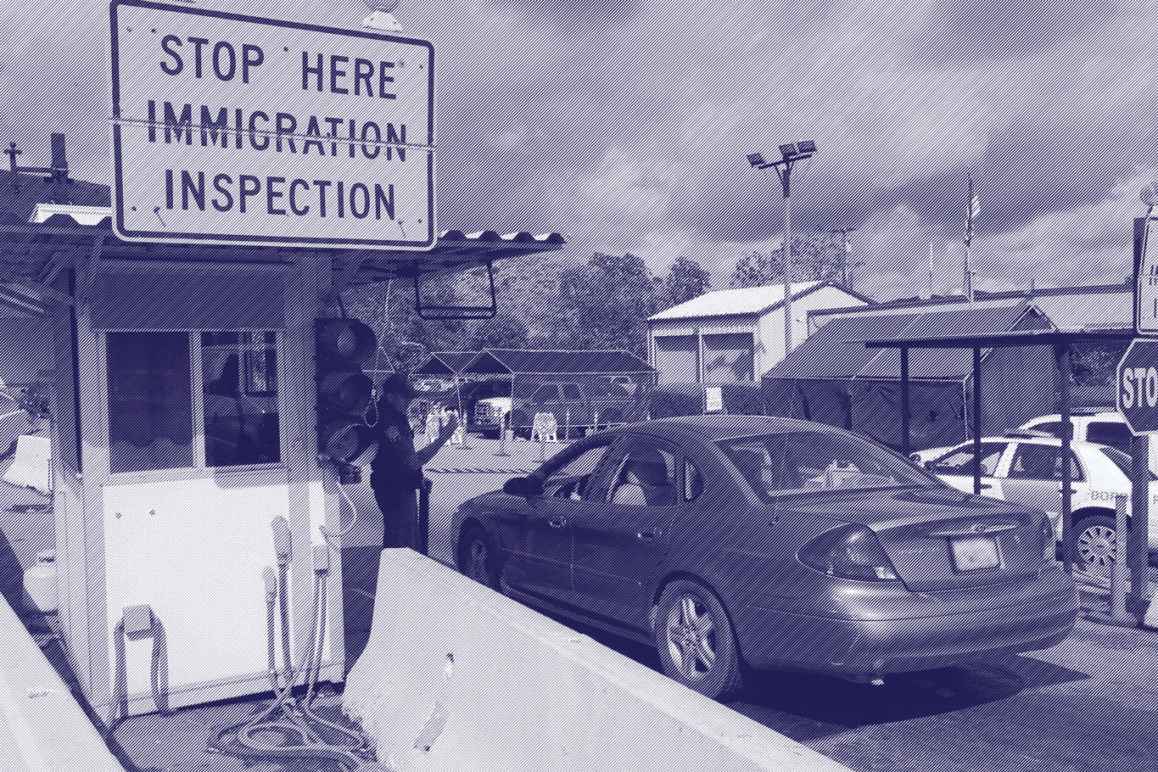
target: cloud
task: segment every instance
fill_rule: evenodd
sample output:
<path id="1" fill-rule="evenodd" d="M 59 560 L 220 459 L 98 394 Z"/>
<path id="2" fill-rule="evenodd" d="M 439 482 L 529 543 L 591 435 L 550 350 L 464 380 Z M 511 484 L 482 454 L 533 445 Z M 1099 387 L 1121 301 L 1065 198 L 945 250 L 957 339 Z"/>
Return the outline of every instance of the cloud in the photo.
<path id="1" fill-rule="evenodd" d="M 794 176 L 794 221 L 797 232 L 852 226 L 883 291 L 903 291 L 904 266 L 927 263 L 928 241 L 946 244 L 961 240 L 965 178 L 972 171 L 982 195 L 977 254 L 1006 280 L 1024 284 L 1032 271 L 1042 282 L 1083 272 L 1115 277 L 1121 272 L 1115 248 L 1072 225 L 1078 212 L 1106 217 L 1104 233 L 1123 232 L 1128 191 L 1115 209 L 1105 193 L 1132 183 L 1136 170 L 1158 166 L 1158 100 L 1145 84 L 1158 82 L 1150 15 L 1143 4 L 1096 4 L 1089 0 L 801 0 L 792 4 L 742 0 L 702 8 L 666 0 L 548 2 L 544 0 L 445 0 L 427 5 L 403 3 L 396 13 L 411 34 L 430 37 L 437 46 L 440 222 L 446 227 L 561 230 L 573 241 L 572 256 L 585 260 L 592 250 L 641 252 L 659 269 L 679 251 L 730 265 L 743 247 L 778 239 L 782 220 L 778 184 L 772 172 L 752 172 L 744 156 L 794 139 L 815 139 L 821 151 Z M 49 131 L 66 131 L 76 176 L 107 181 L 109 164 L 105 0 L 65 1 L 48 25 L 35 3 L 13 6 L 0 33 L 0 141 L 18 140 L 30 162 L 47 151 Z M 357 26 L 366 8 L 355 0 L 283 1 L 239 0 L 231 5 L 242 12 Z"/>

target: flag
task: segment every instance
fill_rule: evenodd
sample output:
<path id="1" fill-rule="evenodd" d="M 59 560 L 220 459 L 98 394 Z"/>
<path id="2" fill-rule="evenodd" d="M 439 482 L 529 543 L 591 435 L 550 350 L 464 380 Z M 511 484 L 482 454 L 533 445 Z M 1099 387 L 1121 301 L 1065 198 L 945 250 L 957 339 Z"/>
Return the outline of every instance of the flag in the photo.
<path id="1" fill-rule="evenodd" d="M 965 246 L 970 246 L 972 240 L 974 229 L 974 225 L 979 209 L 979 200 L 974 187 L 971 175 L 969 181 L 969 200 L 967 214 L 967 223 L 965 239 Z"/>

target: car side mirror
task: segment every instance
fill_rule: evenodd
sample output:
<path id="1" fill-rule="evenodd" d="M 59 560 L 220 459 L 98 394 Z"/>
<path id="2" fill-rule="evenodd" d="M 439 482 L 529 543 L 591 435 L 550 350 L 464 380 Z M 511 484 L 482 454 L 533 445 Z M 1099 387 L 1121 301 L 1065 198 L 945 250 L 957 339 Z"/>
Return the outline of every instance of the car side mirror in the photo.
<path id="1" fill-rule="evenodd" d="M 531 498 L 542 495 L 543 491 L 543 482 L 535 476 L 513 477 L 505 483 L 503 487 L 504 494 L 527 498 Z"/>

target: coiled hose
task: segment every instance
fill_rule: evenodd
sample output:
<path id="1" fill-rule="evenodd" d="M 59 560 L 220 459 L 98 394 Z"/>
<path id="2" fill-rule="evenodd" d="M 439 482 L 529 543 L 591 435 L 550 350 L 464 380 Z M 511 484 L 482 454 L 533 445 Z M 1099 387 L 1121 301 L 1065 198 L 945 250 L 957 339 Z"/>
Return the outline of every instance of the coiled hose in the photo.
<path id="1" fill-rule="evenodd" d="M 324 648 L 326 597 L 323 570 L 316 571 L 313 584 L 313 598 L 307 658 L 299 671 L 293 667 L 289 654 L 287 583 L 288 566 L 281 560 L 279 567 L 277 594 L 281 621 L 281 639 L 285 670 L 282 684 L 278 685 L 278 672 L 274 658 L 274 599 L 267 594 L 267 653 L 271 682 L 274 686 L 274 698 L 265 709 L 246 720 L 219 730 L 209 742 L 210 748 L 233 755 L 273 758 L 314 759 L 334 761 L 344 768 L 352 770 L 373 759 L 368 738 L 362 733 L 318 717 L 310 706 L 320 671 Z M 310 721 L 354 741 L 354 745 L 326 743 L 310 725 Z M 271 745 L 254 736 L 265 732 L 273 732 L 300 740 L 295 744 Z M 292 693 L 300 675 L 306 675 L 308 686 L 306 698 L 300 704 L 293 699 Z M 281 718 L 273 718 L 280 710 Z"/>

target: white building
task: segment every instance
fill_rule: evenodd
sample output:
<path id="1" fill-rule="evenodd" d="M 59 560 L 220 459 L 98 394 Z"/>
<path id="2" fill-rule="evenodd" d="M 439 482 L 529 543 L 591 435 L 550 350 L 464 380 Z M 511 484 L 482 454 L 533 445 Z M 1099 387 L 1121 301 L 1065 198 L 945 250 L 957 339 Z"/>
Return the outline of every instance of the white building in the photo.
<path id="1" fill-rule="evenodd" d="M 653 315 L 648 320 L 648 360 L 657 371 L 659 384 L 696 382 L 708 384 L 753 381 L 784 358 L 784 298 L 782 285 L 712 291 Z M 818 310 L 862 306 L 871 303 L 871 299 L 829 281 L 811 281 L 792 284 L 793 341 L 797 345 L 807 337 L 809 313 Z"/>

